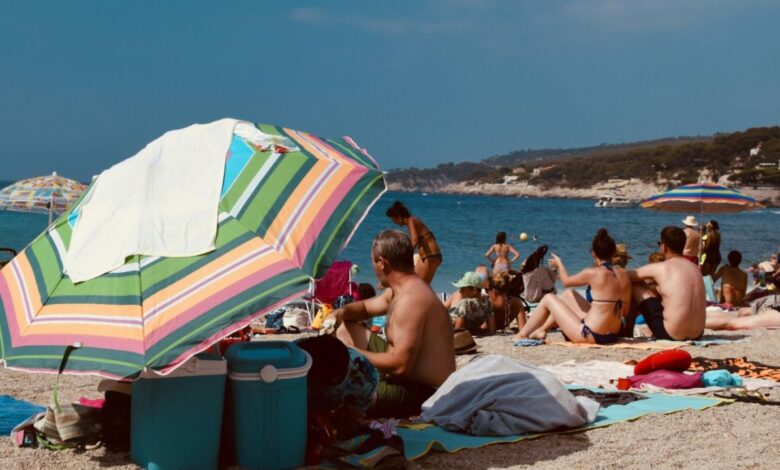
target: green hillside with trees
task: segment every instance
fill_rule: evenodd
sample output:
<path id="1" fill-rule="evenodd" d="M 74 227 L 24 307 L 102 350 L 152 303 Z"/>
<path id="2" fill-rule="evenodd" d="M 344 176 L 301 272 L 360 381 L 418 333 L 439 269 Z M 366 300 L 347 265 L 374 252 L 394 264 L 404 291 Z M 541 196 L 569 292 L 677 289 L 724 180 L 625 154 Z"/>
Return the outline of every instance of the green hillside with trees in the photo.
<path id="1" fill-rule="evenodd" d="M 445 163 L 429 169 L 415 168 L 391 171 L 388 176 L 389 183 L 396 182 L 409 187 L 433 187 L 455 182 L 494 183 L 502 182 L 505 175 L 514 174 L 521 180 L 544 187 L 556 186 L 578 188 L 588 187 L 607 180 L 638 178 L 646 182 L 669 182 L 675 184 L 697 182 L 701 170 L 707 169 L 716 181 L 721 175 L 730 175 L 728 179 L 738 185 L 780 187 L 780 170 L 777 165 L 780 158 L 780 126 L 748 129 L 742 132 L 717 134 L 711 137 L 682 137 L 635 143 L 571 149 L 524 150 L 487 158 L 478 163 Z M 757 155 L 750 156 L 750 150 L 761 144 L 760 150 Z"/>

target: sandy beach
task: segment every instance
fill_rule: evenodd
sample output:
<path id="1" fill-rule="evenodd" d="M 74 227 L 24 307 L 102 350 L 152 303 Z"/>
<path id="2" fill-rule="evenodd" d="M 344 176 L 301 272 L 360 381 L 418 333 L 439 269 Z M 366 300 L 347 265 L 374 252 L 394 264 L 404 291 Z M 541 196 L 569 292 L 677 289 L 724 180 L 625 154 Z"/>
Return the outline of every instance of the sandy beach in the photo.
<path id="1" fill-rule="evenodd" d="M 512 444 L 499 444 L 450 454 L 433 452 L 409 464 L 409 468 L 692 468 L 776 468 L 780 455 L 775 434 L 780 420 L 780 407 L 741 403 L 731 403 L 700 411 L 687 411 L 664 415 L 649 415 L 632 422 L 623 422 L 608 427 L 576 433 L 554 435 Z M 126 454 L 109 453 L 102 449 L 87 451 L 51 451 L 39 449 L 20 449 L 13 446 L 6 436 L 0 439 L 0 459 L 3 469 L 81 469 L 94 468 L 137 469 Z M 530 364 L 555 364 L 572 359 L 583 362 L 595 359 L 621 361 L 632 359 L 639 360 L 650 353 L 641 350 L 571 348 L 552 345 L 524 348 L 514 347 L 508 336 L 477 338 L 480 353 L 499 353 Z M 780 330 L 724 332 L 707 332 L 705 337 L 724 336 L 747 336 L 750 341 L 702 348 L 689 346 L 683 348 L 695 356 L 721 358 L 745 356 L 750 360 L 776 365 L 780 363 Z M 0 372 L 1 393 L 44 405 L 50 401 L 54 376 L 16 372 L 2 368 Z M 93 377 L 64 376 L 61 382 L 61 396 L 65 400 L 76 400 L 82 396 L 97 398 L 101 395 L 95 390 L 98 379 Z M 475 356 L 459 356 L 458 364 L 463 365 Z M 552 342 L 561 338 L 556 332 L 548 337 Z M 780 396 L 776 388 L 770 395 L 775 400 Z M 273 336 L 272 339 L 289 339 L 293 336 Z"/>

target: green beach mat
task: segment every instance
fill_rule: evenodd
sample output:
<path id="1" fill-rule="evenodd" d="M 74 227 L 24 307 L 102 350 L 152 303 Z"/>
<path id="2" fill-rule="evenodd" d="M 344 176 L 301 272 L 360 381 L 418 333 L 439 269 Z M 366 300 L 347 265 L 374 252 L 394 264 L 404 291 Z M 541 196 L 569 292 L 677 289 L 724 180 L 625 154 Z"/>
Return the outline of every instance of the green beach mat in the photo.
<path id="1" fill-rule="evenodd" d="M 451 453 L 464 449 L 470 449 L 498 443 L 509 443 L 546 436 L 544 435 L 578 432 L 611 425 L 619 422 L 635 420 L 645 415 L 654 413 L 667 414 L 687 410 L 703 410 L 730 401 L 712 398 L 656 394 L 644 394 L 648 399 L 635 401 L 625 405 L 613 405 L 599 410 L 596 420 L 591 424 L 568 430 L 500 437 L 481 437 L 447 431 L 439 427 L 434 426 L 419 430 L 404 428 L 399 428 L 398 433 L 404 441 L 406 460 L 412 460 L 420 458 L 432 450 Z M 571 389 L 587 387 L 566 387 Z M 589 389 L 599 393 L 599 389 Z"/>

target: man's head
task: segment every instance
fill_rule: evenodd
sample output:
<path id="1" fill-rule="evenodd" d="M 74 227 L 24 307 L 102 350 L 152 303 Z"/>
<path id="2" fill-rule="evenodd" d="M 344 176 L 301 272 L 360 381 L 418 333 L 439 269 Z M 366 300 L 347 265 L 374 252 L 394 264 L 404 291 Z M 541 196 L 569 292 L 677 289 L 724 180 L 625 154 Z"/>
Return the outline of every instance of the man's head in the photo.
<path id="1" fill-rule="evenodd" d="M 377 235 L 373 241 L 372 250 L 372 261 L 377 278 L 383 286 L 387 287 L 387 277 L 394 272 L 398 272 L 410 274 L 414 273 L 413 254 L 414 250 L 411 241 L 408 236 L 401 232 L 393 230 L 386 230 Z"/>
<path id="2" fill-rule="evenodd" d="M 686 235 L 684 231 L 678 227 L 672 226 L 668 226 L 662 229 L 660 237 L 660 250 L 666 255 L 668 253 L 680 255 L 683 251 L 686 241 Z"/>
<path id="3" fill-rule="evenodd" d="M 734 267 L 738 267 L 742 260 L 742 256 L 740 252 L 735 250 L 728 253 L 727 258 L 730 266 Z"/>

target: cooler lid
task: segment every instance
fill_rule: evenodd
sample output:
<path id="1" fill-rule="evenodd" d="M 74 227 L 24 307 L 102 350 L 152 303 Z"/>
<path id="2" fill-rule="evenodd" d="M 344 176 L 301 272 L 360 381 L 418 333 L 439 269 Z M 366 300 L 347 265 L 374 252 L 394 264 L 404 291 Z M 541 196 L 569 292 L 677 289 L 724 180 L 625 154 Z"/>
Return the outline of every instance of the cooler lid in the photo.
<path id="1" fill-rule="evenodd" d="M 180 377 L 208 376 L 213 375 L 227 375 L 228 363 L 221 356 L 213 354 L 202 353 L 192 357 L 168 375 L 162 375 L 152 369 L 145 369 L 141 374 L 139 378 L 144 379 L 160 379 Z"/>
<path id="2" fill-rule="evenodd" d="M 275 340 L 276 341 L 261 341 L 233 344 L 226 350 L 225 357 L 228 362 L 228 367 L 231 372 L 246 373 L 259 373 L 266 365 L 272 365 L 276 370 L 291 369 L 299 369 L 307 364 L 307 355 L 305 351 L 292 342 Z"/>

